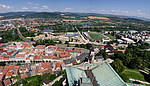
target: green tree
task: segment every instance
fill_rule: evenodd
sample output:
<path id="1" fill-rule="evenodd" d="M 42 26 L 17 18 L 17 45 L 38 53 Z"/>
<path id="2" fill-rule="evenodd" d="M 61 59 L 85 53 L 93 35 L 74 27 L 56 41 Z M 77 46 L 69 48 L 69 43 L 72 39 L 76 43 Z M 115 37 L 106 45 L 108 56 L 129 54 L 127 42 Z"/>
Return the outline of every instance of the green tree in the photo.
<path id="1" fill-rule="evenodd" d="M 121 63 L 123 62 L 119 59 L 117 59 L 111 64 L 113 68 L 114 68 L 116 72 L 120 74 L 123 70 L 124 72 L 125 66 Z"/>
<path id="2" fill-rule="evenodd" d="M 130 66 L 129 64 L 130 68 L 138 69 L 141 65 L 142 67 L 141 59 L 138 57 L 134 59 L 133 58 L 130 62 Z"/>

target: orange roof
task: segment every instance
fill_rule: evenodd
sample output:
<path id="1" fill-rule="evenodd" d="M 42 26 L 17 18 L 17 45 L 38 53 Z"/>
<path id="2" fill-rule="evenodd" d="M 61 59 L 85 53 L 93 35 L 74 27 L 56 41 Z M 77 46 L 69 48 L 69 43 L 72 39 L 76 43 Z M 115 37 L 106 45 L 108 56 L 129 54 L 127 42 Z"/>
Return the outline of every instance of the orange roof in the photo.
<path id="1" fill-rule="evenodd" d="M 2 59 L 4 60 L 9 60 L 10 58 L 9 57 L 5 57 L 5 58 Z"/>
<path id="2" fill-rule="evenodd" d="M 118 48 L 116 46 L 112 46 L 114 48 Z"/>
<path id="3" fill-rule="evenodd" d="M 127 50 L 122 50 L 118 49 L 117 51 L 124 52 Z"/>
<path id="4" fill-rule="evenodd" d="M 8 47 L 18 47 L 15 45 L 8 45 Z"/>
<path id="5" fill-rule="evenodd" d="M 37 52 L 34 54 L 39 55 L 43 55 L 43 52 Z"/>
<path id="6" fill-rule="evenodd" d="M 22 74 L 21 77 L 21 79 L 23 79 L 29 76 L 25 75 L 27 74 Z"/>
<path id="7" fill-rule="evenodd" d="M 0 47 L 0 49 L 5 49 L 7 47 Z"/>
<path id="8" fill-rule="evenodd" d="M 56 64 L 56 68 L 61 68 L 61 64 L 65 64 L 62 62 L 57 62 Z"/>
<path id="9" fill-rule="evenodd" d="M 64 51 L 66 49 L 62 49 L 59 47 L 58 46 L 57 51 Z"/>
<path id="10" fill-rule="evenodd" d="M 48 48 L 52 48 L 56 49 L 58 47 L 54 46 L 48 46 Z"/>
<path id="11" fill-rule="evenodd" d="M 34 49 L 22 49 L 22 51 L 26 51 L 30 52 Z"/>
<path id="12" fill-rule="evenodd" d="M 43 58 L 47 59 L 51 59 L 53 57 L 51 56 L 44 56 Z"/>
<path id="13" fill-rule="evenodd" d="M 37 46 L 34 48 L 39 49 L 45 49 L 45 46 Z"/>
<path id="14" fill-rule="evenodd" d="M 28 45 L 29 44 L 24 44 L 20 47 L 24 47 Z"/>
<path id="15" fill-rule="evenodd" d="M 43 62 L 41 63 L 43 68 L 50 68 L 50 62 Z"/>
<path id="16" fill-rule="evenodd" d="M 26 60 L 30 60 L 30 57 L 26 57 Z"/>
<path id="17" fill-rule="evenodd" d="M 17 75 L 18 74 L 19 66 L 15 66 L 14 70 L 14 74 Z"/>
<path id="18" fill-rule="evenodd" d="M 24 70 L 28 68 L 27 66 L 23 66 L 23 67 L 20 68 L 23 69 L 24 69 Z"/>
<path id="19" fill-rule="evenodd" d="M 16 57 L 25 57 L 25 54 L 16 54 L 15 58 Z"/>
<path id="20" fill-rule="evenodd" d="M 36 56 L 35 55 L 34 60 L 40 60 L 42 58 L 40 56 Z"/>
<path id="21" fill-rule="evenodd" d="M 74 52 L 76 52 L 81 53 L 82 49 L 79 49 L 75 48 Z"/>
<path id="22" fill-rule="evenodd" d="M 8 65 L 10 66 L 5 66 L 6 69 L 12 70 L 14 67 L 14 65 Z"/>
<path id="23" fill-rule="evenodd" d="M 99 46 L 102 48 L 104 48 L 104 46 Z"/>
<path id="24" fill-rule="evenodd" d="M 32 47 L 34 45 L 27 45 L 26 48 Z"/>
<path id="25" fill-rule="evenodd" d="M 60 59 L 60 58 L 56 56 L 52 56 L 52 59 Z"/>
<path id="26" fill-rule="evenodd" d="M 69 52 L 62 52 L 62 53 L 58 55 L 61 57 L 65 57 L 69 56 Z"/>
<path id="27" fill-rule="evenodd" d="M 10 77 L 14 74 L 11 72 L 7 72 L 6 75 L 6 77 Z"/>
<path id="28" fill-rule="evenodd" d="M 8 79 L 3 81 L 5 85 L 6 86 L 8 86 L 12 84 L 10 80 L 11 79 Z"/>

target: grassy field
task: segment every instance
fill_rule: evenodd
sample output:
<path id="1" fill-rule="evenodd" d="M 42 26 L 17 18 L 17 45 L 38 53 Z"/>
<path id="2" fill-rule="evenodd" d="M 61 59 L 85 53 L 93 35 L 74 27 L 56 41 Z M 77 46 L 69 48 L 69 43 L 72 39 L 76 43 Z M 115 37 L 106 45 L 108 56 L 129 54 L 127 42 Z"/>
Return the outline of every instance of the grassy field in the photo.
<path id="1" fill-rule="evenodd" d="M 143 75 L 138 71 L 140 70 L 132 69 L 126 69 L 123 71 L 124 72 L 122 73 L 127 75 L 127 77 L 139 80 L 144 81 L 145 81 L 144 76 L 145 75 Z"/>
<path id="2" fill-rule="evenodd" d="M 94 39 L 95 40 L 101 40 L 105 38 L 102 36 L 102 35 L 94 33 L 89 33 L 90 37 Z"/>
<path id="3" fill-rule="evenodd" d="M 117 38 L 111 35 L 105 35 L 107 36 L 111 39 L 113 40 Z"/>

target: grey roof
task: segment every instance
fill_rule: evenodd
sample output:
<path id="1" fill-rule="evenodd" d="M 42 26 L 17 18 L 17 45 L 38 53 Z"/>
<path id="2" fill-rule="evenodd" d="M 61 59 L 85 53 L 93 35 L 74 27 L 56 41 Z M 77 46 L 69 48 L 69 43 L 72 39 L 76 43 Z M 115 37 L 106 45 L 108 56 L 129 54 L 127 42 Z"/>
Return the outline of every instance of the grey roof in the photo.
<path id="1" fill-rule="evenodd" d="M 101 56 L 95 56 L 94 60 L 95 59 L 103 59 L 103 57 Z"/>
<path id="2" fill-rule="evenodd" d="M 90 53 L 83 53 L 76 57 L 77 60 L 81 60 L 82 61 L 86 58 L 88 58 L 89 54 Z"/>
<path id="3" fill-rule="evenodd" d="M 76 62 L 75 58 L 72 58 L 64 60 L 65 65 L 66 64 L 70 64 Z"/>

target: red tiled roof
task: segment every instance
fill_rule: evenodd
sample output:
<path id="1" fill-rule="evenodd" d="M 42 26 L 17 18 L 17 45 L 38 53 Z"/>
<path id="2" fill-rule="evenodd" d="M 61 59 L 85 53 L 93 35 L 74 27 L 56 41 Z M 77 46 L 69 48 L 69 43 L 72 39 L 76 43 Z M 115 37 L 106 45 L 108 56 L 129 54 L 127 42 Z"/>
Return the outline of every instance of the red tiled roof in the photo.
<path id="1" fill-rule="evenodd" d="M 35 49 L 45 49 L 45 46 L 36 46 Z"/>
<path id="2" fill-rule="evenodd" d="M 1 82 L 4 76 L 3 74 L 0 74 L 0 80 Z"/>
<path id="3" fill-rule="evenodd" d="M 14 65 L 8 65 L 10 66 L 6 66 L 4 67 L 10 70 L 12 70 L 14 67 Z"/>
<path id="4" fill-rule="evenodd" d="M 51 59 L 53 57 L 51 56 L 45 56 L 42 58 L 47 59 Z"/>
<path id="5" fill-rule="evenodd" d="M 62 62 L 57 62 L 56 64 L 56 68 L 61 68 L 61 64 L 65 64 Z"/>
<path id="6" fill-rule="evenodd" d="M 21 79 L 23 79 L 29 76 L 26 75 L 28 74 L 22 74 L 21 77 Z"/>
<path id="7" fill-rule="evenodd" d="M 10 77 L 14 74 L 12 72 L 7 72 L 5 77 Z"/>
<path id="8" fill-rule="evenodd" d="M 0 49 L 5 49 L 7 47 L 0 47 Z"/>
<path id="9" fill-rule="evenodd" d="M 50 68 L 50 62 L 43 62 L 41 63 L 43 68 Z"/>
<path id="10" fill-rule="evenodd" d="M 30 57 L 26 57 L 26 60 L 30 60 Z"/>
<path id="11" fill-rule="evenodd" d="M 122 50 L 118 49 L 117 51 L 124 52 L 127 50 Z"/>
<path id="12" fill-rule="evenodd" d="M 25 51 L 30 52 L 34 49 L 22 49 L 22 51 Z"/>
<path id="13" fill-rule="evenodd" d="M 20 47 L 24 47 L 28 45 L 29 44 L 24 44 Z"/>
<path id="14" fill-rule="evenodd" d="M 76 52 L 81 53 L 82 49 L 79 49 L 75 48 L 74 52 Z"/>
<path id="15" fill-rule="evenodd" d="M 15 45 L 8 45 L 8 47 L 18 47 Z"/>
<path id="16" fill-rule="evenodd" d="M 16 54 L 15 58 L 16 57 L 25 57 L 25 54 Z"/>
<path id="17" fill-rule="evenodd" d="M 36 56 L 35 55 L 34 60 L 40 60 L 42 58 L 40 56 Z"/>
<path id="18" fill-rule="evenodd" d="M 63 58 L 64 57 L 68 57 L 69 56 L 69 52 L 63 52 L 60 54 L 58 55 Z"/>
<path id="19" fill-rule="evenodd" d="M 43 52 L 37 52 L 34 54 L 39 55 L 43 55 Z"/>
<path id="20" fill-rule="evenodd" d="M 54 46 L 48 46 L 48 48 L 52 48 L 56 49 L 58 47 Z"/>
<path id="21" fill-rule="evenodd" d="M 11 83 L 10 79 L 6 79 L 8 80 L 4 80 L 4 82 L 5 86 L 7 86 L 11 84 Z"/>
<path id="22" fill-rule="evenodd" d="M 9 57 L 5 57 L 5 58 L 2 59 L 4 60 L 9 60 L 10 58 Z"/>
<path id="23" fill-rule="evenodd" d="M 18 74 L 19 66 L 15 66 L 14 71 L 14 75 L 17 75 Z"/>
<path id="24" fill-rule="evenodd" d="M 102 48 L 104 48 L 104 46 L 99 46 Z"/>
<path id="25" fill-rule="evenodd" d="M 24 70 L 28 68 L 27 66 L 23 66 L 23 67 L 20 68 L 23 69 L 24 69 Z"/>

